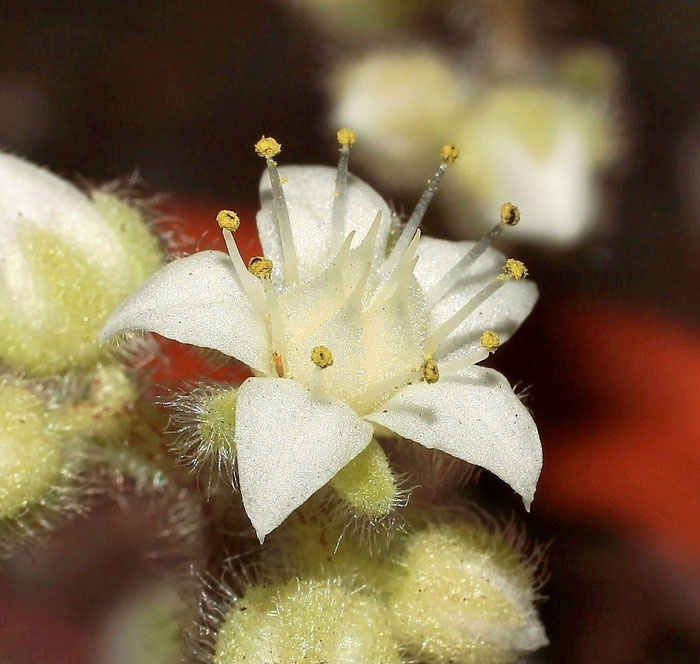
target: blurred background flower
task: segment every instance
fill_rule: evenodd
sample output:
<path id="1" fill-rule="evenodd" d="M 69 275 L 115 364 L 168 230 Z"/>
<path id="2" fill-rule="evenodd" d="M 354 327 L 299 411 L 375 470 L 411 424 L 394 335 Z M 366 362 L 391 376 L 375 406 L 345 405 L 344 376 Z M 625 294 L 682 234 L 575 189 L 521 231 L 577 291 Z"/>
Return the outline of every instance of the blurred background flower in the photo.
<path id="1" fill-rule="evenodd" d="M 541 289 L 540 304 L 515 346 L 501 350 L 495 365 L 530 386 L 528 402 L 542 430 L 545 460 L 541 491 L 526 522 L 533 537 L 552 542 L 544 618 L 552 645 L 539 656 L 544 662 L 696 662 L 700 656 L 700 541 L 697 460 L 698 256 L 698 4 L 690 0 L 589 3 L 585 0 L 484 0 L 440 2 L 243 1 L 118 3 L 56 2 L 49 5 L 6 0 L 0 32 L 0 146 L 72 178 L 78 173 L 100 182 L 136 172 L 157 191 L 174 192 L 195 244 L 207 247 L 217 209 L 255 201 L 261 168 L 250 147 L 265 132 L 284 142 L 286 163 L 335 161 L 333 134 L 341 120 L 359 133 L 350 167 L 372 183 L 391 186 L 398 209 L 411 207 L 439 159 L 437 151 L 446 140 L 458 144 L 463 154 L 445 178 L 445 188 L 426 222 L 432 235 L 473 238 L 495 222 L 499 203 L 509 200 L 522 206 L 523 220 L 504 240 L 517 244 Z M 117 513 L 104 527 L 76 522 L 33 562 L 23 558 L 2 565 L 0 662 L 97 662 L 97 630 L 122 596 L 123 579 L 143 579 L 136 554 L 152 525 Z M 482 486 L 492 508 L 508 513 L 515 505 L 486 477 Z"/>

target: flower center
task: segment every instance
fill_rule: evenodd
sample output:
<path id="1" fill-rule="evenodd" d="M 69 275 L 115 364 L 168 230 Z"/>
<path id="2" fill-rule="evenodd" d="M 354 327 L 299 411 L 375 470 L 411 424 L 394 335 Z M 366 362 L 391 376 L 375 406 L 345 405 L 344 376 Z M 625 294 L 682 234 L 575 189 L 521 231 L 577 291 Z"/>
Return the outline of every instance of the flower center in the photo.
<path id="1" fill-rule="evenodd" d="M 274 158 L 282 149 L 274 139 L 262 138 L 255 150 L 266 159 L 273 195 L 274 210 L 282 248 L 283 266 L 275 266 L 266 257 L 254 257 L 246 270 L 233 238 L 238 218 L 232 211 L 222 211 L 218 218 L 240 284 L 268 324 L 270 343 L 270 375 L 296 380 L 319 398 L 328 397 L 342 400 L 361 415 L 371 411 L 406 384 L 423 380 L 431 385 L 445 375 L 481 361 L 498 347 L 498 334 L 487 330 L 481 338 L 481 349 L 439 367 L 434 356 L 451 333 L 505 283 L 523 278 L 527 272 L 523 264 L 510 258 L 499 275 L 467 301 L 455 314 L 435 327 L 430 326 L 430 310 L 457 283 L 506 226 L 517 224 L 520 216 L 517 208 L 509 203 L 502 205 L 498 224 L 425 294 L 413 273 L 419 255 L 420 223 L 447 167 L 459 154 L 453 145 L 443 146 L 441 162 L 390 252 L 377 246 L 382 214 L 379 210 L 369 231 L 358 246 L 352 247 L 355 230 L 346 235 L 346 189 L 350 146 L 355 142 L 354 133 L 342 129 L 338 136 L 341 147 L 332 212 L 329 255 L 312 276 L 301 279 L 282 183 Z M 272 272 L 279 269 L 283 277 L 272 282 Z"/>

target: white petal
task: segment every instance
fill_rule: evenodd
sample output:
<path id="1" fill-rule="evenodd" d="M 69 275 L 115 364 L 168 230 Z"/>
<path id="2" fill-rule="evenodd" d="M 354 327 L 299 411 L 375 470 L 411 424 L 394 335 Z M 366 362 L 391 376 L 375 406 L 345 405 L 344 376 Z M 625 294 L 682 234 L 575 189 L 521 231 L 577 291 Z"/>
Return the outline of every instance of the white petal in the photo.
<path id="1" fill-rule="evenodd" d="M 336 169 L 324 166 L 292 166 L 279 167 L 280 175 L 287 180 L 283 187 L 290 217 L 301 277 L 308 276 L 318 271 L 319 264 L 327 261 L 331 232 L 331 218 L 335 187 Z M 382 197 L 367 184 L 353 175 L 348 175 L 347 191 L 345 237 L 351 230 L 357 230 L 352 246 L 357 247 L 369 230 L 378 210 L 382 210 L 382 222 L 378 236 L 377 246 L 381 251 L 385 248 L 390 228 L 391 218 L 390 210 Z M 265 255 L 275 263 L 282 261 L 281 245 L 273 212 L 272 197 L 268 174 L 264 171 L 260 184 L 261 208 L 257 216 L 258 231 Z"/>
<path id="2" fill-rule="evenodd" d="M 101 342 L 129 330 L 148 330 L 180 342 L 217 350 L 241 361 L 258 370 L 267 371 L 270 362 L 267 326 L 239 285 L 229 256 L 219 251 L 204 251 L 170 263 L 156 273 L 136 291 L 112 314 L 101 335 Z"/>
<path id="3" fill-rule="evenodd" d="M 513 392 L 506 379 L 500 373 L 481 367 L 473 367 L 456 375 L 442 378 L 435 384 L 420 383 L 406 387 L 366 418 L 426 447 L 440 450 L 470 463 L 481 466 L 497 475 L 521 495 L 527 508 L 533 499 L 542 463 L 542 454 L 539 436 L 532 417 Z"/>
<path id="4" fill-rule="evenodd" d="M 511 336 L 530 313 L 538 298 L 537 284 L 528 279 L 520 281 L 512 281 L 501 288 L 464 321 L 449 337 L 440 349 L 439 357 L 453 359 L 480 347 L 479 340 L 481 333 L 487 329 L 495 329 L 503 342 Z M 430 330 L 434 329 L 460 309 L 467 301 L 500 273 L 506 260 L 505 256 L 490 247 L 465 273 L 462 279 L 454 285 L 436 305 L 430 313 Z M 454 265 L 467 253 L 474 243 L 470 242 L 452 242 L 423 236 L 418 249 L 420 257 L 414 273 L 422 287 L 427 291 Z"/>
<path id="5" fill-rule="evenodd" d="M 292 380 L 272 378 L 249 378 L 238 391 L 235 435 L 240 486 L 244 507 L 261 541 L 295 509 L 301 505 L 369 444 L 372 437 L 372 426 L 358 417 L 348 406 L 336 400 L 314 399 L 304 387 Z"/>

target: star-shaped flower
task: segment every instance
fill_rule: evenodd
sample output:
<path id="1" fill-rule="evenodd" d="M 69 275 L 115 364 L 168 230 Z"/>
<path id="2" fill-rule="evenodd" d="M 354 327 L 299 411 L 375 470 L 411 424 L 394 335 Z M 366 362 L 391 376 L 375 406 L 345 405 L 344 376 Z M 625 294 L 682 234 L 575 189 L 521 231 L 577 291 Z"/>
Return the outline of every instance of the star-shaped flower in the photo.
<path id="1" fill-rule="evenodd" d="M 338 171 L 322 166 L 291 166 L 278 169 L 274 160 L 281 148 L 275 140 L 262 138 L 255 148 L 267 161 L 268 174 L 263 177 L 257 225 L 265 256 L 244 265 L 232 235 L 240 223 L 236 213 L 224 210 L 217 216 L 230 254 L 207 250 L 175 261 L 158 272 L 115 311 L 102 333 L 102 341 L 135 328 L 152 331 L 181 342 L 218 350 L 247 364 L 255 375 L 241 385 L 237 394 L 234 436 L 242 502 L 261 540 L 370 444 L 374 434 L 392 433 L 491 470 L 513 487 L 529 507 L 541 467 L 541 446 L 533 420 L 500 373 L 476 365 L 517 329 L 538 298 L 535 285 L 524 281 L 525 267 L 488 247 L 491 241 L 505 226 L 519 221 L 517 207 L 504 205 L 496 228 L 479 243 L 451 242 L 421 236 L 418 226 L 448 163 L 457 158 L 456 148 L 444 146 L 440 166 L 397 240 L 391 236 L 391 212 L 386 202 L 367 184 L 348 174 L 348 156 L 355 134 L 343 129 Z"/>

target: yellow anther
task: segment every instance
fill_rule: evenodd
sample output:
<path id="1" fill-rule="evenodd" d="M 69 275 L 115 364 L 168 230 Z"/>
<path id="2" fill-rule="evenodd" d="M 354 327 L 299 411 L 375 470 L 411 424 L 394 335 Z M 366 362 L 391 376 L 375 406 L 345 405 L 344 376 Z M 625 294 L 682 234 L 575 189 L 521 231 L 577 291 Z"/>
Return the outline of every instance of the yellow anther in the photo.
<path id="1" fill-rule="evenodd" d="M 258 155 L 267 159 L 272 159 L 281 152 L 281 146 L 274 138 L 263 136 L 255 145 L 255 150 Z"/>
<path id="2" fill-rule="evenodd" d="M 437 363 L 434 359 L 430 358 L 424 361 L 421 366 L 422 380 L 430 384 L 435 383 L 439 380 L 440 373 L 439 372 L 439 368 Z"/>
<path id="3" fill-rule="evenodd" d="M 523 279 L 528 273 L 526 266 L 522 262 L 515 259 L 508 259 L 503 267 L 503 275 L 519 280 Z"/>
<path id="4" fill-rule="evenodd" d="M 341 146 L 347 146 L 354 145 L 356 141 L 356 135 L 354 131 L 350 129 L 346 128 L 341 128 L 337 133 L 337 140 Z"/>
<path id="5" fill-rule="evenodd" d="M 334 362 L 331 350 L 324 346 L 320 345 L 313 348 L 311 352 L 311 359 L 314 364 L 322 369 L 332 366 Z"/>
<path id="6" fill-rule="evenodd" d="M 510 226 L 514 226 L 518 224 L 521 216 L 519 208 L 511 203 L 507 202 L 500 206 L 500 218 L 502 223 Z"/>
<path id="7" fill-rule="evenodd" d="M 221 210 L 216 217 L 217 222 L 221 228 L 229 231 L 234 232 L 240 227 L 240 219 L 237 213 L 230 210 Z"/>
<path id="8" fill-rule="evenodd" d="M 249 271 L 255 276 L 261 279 L 269 279 L 273 269 L 273 262 L 267 258 L 258 256 L 250 259 L 248 267 Z"/>
<path id="9" fill-rule="evenodd" d="M 440 154 L 441 158 L 447 163 L 453 163 L 458 158 L 459 154 L 459 149 L 455 145 L 451 144 L 446 144 L 441 147 Z"/>
<path id="10" fill-rule="evenodd" d="M 480 342 L 483 348 L 491 353 L 496 351 L 500 345 L 500 338 L 497 332 L 493 330 L 487 330 L 482 333 L 480 338 Z"/>
<path id="11" fill-rule="evenodd" d="M 283 175 L 280 179 L 280 181 L 282 184 L 286 184 L 288 181 L 288 177 L 284 176 Z"/>

